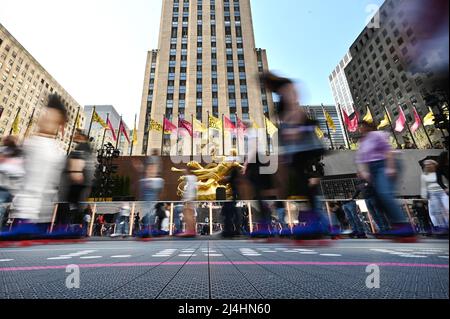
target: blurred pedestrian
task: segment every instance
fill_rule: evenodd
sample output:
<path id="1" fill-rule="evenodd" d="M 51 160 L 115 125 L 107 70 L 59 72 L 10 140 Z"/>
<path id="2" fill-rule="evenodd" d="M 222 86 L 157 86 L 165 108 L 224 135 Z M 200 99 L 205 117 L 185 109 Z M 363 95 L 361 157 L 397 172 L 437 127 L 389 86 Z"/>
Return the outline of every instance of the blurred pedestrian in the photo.
<path id="1" fill-rule="evenodd" d="M 17 142 L 17 138 L 13 136 L 7 136 L 3 138 L 2 143 L 3 144 L 0 148 L 0 232 L 2 231 L 3 225 L 7 217 L 7 208 L 21 187 L 25 173 L 24 168 L 24 164 L 23 153 Z"/>
<path id="2" fill-rule="evenodd" d="M 185 176 L 184 177 L 185 185 L 184 189 L 183 198 L 185 205 L 183 213 L 183 217 L 186 229 L 184 233 L 178 235 L 184 237 L 195 237 L 197 232 L 196 229 L 196 212 L 195 207 L 193 202 L 197 199 L 198 179 L 191 171 L 189 167 Z"/>
<path id="3" fill-rule="evenodd" d="M 130 220 L 131 210 L 130 206 L 128 204 L 124 204 L 120 209 L 119 213 L 116 220 L 116 229 L 115 234 L 111 237 L 120 237 L 118 236 L 127 237 L 129 234 Z"/>
<path id="4" fill-rule="evenodd" d="M 320 183 L 320 175 L 316 168 L 321 158 L 325 153 L 325 147 L 318 138 L 315 132 L 318 124 L 316 121 L 309 118 L 304 110 L 299 104 L 299 95 L 293 82 L 286 78 L 279 77 L 271 73 L 263 75 L 262 80 L 266 88 L 279 96 L 278 108 L 275 110 L 277 114 L 279 122 L 279 136 L 282 156 L 279 161 L 280 170 L 278 175 L 279 187 L 284 190 L 283 198 L 287 196 L 287 192 L 288 181 L 291 174 L 295 174 L 296 178 L 295 187 L 296 195 L 307 198 L 310 209 L 309 220 L 305 226 L 295 228 L 294 231 L 297 237 L 311 238 L 312 237 L 321 237 L 329 233 L 329 227 L 328 222 L 318 204 L 317 196 Z"/>
<path id="5" fill-rule="evenodd" d="M 356 156 L 356 161 L 359 172 L 363 179 L 369 182 L 373 188 L 376 205 L 385 213 L 389 223 L 392 229 L 379 233 L 379 237 L 398 238 L 414 238 L 415 234 L 414 230 L 408 221 L 406 215 L 395 198 L 395 179 L 397 172 L 397 166 L 388 135 L 384 132 L 378 131 L 375 124 L 364 121 L 360 123 L 360 132 L 362 136 L 359 149 Z"/>
<path id="6" fill-rule="evenodd" d="M 13 201 L 14 209 L 10 217 L 14 219 L 13 229 L 10 235 L 28 238 L 33 237 L 41 237 L 45 236 L 50 225 L 54 208 L 54 203 L 57 199 L 57 188 L 59 185 L 61 173 L 65 162 L 65 152 L 59 148 L 59 142 L 56 138 L 61 128 L 66 124 L 67 118 L 67 111 L 60 97 L 56 95 L 51 95 L 45 108 L 43 109 L 37 125 L 38 127 L 36 135 L 25 141 L 24 146 L 25 166 L 25 174 L 23 186 Z"/>
<path id="7" fill-rule="evenodd" d="M 438 233 L 448 233 L 449 221 L 449 197 L 444 188 L 438 183 L 437 172 L 438 163 L 433 160 L 428 160 L 424 162 L 424 172 L 421 178 L 421 196 L 429 201 L 429 214 L 434 227 Z"/>

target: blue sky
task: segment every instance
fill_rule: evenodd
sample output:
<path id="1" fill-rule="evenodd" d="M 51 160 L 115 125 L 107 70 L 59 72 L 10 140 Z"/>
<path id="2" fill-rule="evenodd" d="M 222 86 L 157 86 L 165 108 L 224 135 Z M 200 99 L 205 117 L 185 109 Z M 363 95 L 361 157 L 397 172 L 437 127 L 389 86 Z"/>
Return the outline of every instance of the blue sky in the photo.
<path id="1" fill-rule="evenodd" d="M 129 127 L 133 126 L 134 114 L 139 113 L 147 50 L 157 48 L 162 0 L 0 0 L 0 21 L 16 38 L 81 105 L 95 105 L 112 104 L 123 115 Z M 369 4 L 381 5 L 382 0 L 252 0 L 252 6 L 257 47 L 268 49 L 269 67 L 302 82 L 302 102 L 307 104 L 333 103 L 327 77 L 346 52 L 353 41 L 362 30 L 371 13 L 365 11 Z"/>
<path id="2" fill-rule="evenodd" d="M 280 0 L 276 1 L 268 0 L 252 0 L 252 5 L 256 42 L 256 46 L 267 50 L 269 67 L 284 75 L 299 81 L 303 104 L 334 104 L 329 84 L 328 77 L 365 26 L 367 19 L 372 17 L 374 13 L 366 10 L 369 5 L 381 5 L 384 0 Z"/>

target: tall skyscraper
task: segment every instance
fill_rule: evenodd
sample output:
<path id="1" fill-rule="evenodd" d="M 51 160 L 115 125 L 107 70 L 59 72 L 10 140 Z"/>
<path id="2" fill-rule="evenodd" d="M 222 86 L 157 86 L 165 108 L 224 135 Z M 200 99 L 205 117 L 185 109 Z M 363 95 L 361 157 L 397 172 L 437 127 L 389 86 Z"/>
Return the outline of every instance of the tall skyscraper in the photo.
<path id="1" fill-rule="evenodd" d="M 429 107 L 433 107 L 435 113 L 439 113 L 443 104 L 448 105 L 448 96 L 443 88 L 448 81 L 448 1 L 437 0 L 431 5 L 424 1 L 416 0 L 386 0 L 370 23 L 360 34 L 350 48 L 352 59 L 345 68 L 345 73 L 357 111 L 362 115 L 366 114 L 367 108 L 369 108 L 377 124 L 385 118 L 385 108 L 394 122 L 399 116 L 401 106 L 406 116 L 407 122 L 411 125 L 415 122 L 414 107 L 422 118 L 429 112 Z M 427 101 L 427 95 L 442 91 L 446 101 L 439 105 L 431 105 Z M 402 144 L 405 137 L 411 140 L 411 134 L 406 130 L 398 135 L 398 139 Z M 417 140 L 418 147 L 424 147 L 429 144 L 427 138 L 422 138 L 420 144 Z M 443 7 L 447 7 L 444 13 Z M 436 135 L 441 137 L 440 133 Z"/>
<path id="2" fill-rule="evenodd" d="M 260 127 L 264 127 L 264 116 L 273 116 L 273 102 L 271 94 L 261 85 L 258 74 L 268 71 L 266 51 L 256 48 L 254 36 L 250 0 L 163 0 L 159 42 L 159 48 L 148 53 L 139 124 L 139 136 L 135 154 L 149 154 L 152 149 L 161 150 L 163 154 L 175 154 L 179 151 L 172 146 L 182 144 L 181 151 L 184 155 L 208 154 L 211 147 L 205 147 L 206 143 L 214 144 L 218 153 L 228 153 L 231 147 L 238 147 L 241 154 L 245 149 L 242 137 L 237 138 L 214 130 L 196 137 L 192 148 L 191 139 L 167 134 L 162 137 L 162 132 L 152 128 L 152 124 L 163 124 L 164 117 L 177 126 L 179 118 L 190 123 L 195 119 L 208 128 L 209 115 L 221 120 L 224 115 L 236 124 L 236 118 L 255 121 Z"/>
<path id="3" fill-rule="evenodd" d="M 74 144 L 70 143 L 74 127 L 77 121 L 77 113 L 79 116 L 79 122 L 82 126 L 85 116 L 82 108 L 77 102 L 33 57 L 6 29 L 3 25 L 0 24 L 0 137 L 6 136 L 12 133 L 21 139 L 33 133 L 37 127 L 36 124 L 50 94 L 56 93 L 60 95 L 67 109 L 68 115 L 68 122 L 64 130 L 59 132 L 58 138 L 61 143 L 61 148 L 67 150 L 70 144 L 73 148 Z"/>

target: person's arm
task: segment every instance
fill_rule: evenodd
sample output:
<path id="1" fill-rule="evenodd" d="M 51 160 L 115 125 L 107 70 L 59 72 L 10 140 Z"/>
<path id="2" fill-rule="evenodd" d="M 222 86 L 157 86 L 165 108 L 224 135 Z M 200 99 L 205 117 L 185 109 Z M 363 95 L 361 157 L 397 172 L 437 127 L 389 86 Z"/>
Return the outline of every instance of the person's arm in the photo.
<path id="1" fill-rule="evenodd" d="M 436 173 L 437 178 L 437 182 L 442 189 L 448 194 L 448 190 L 449 190 L 447 185 L 445 185 L 443 178 L 443 174 L 442 169 L 438 168 L 437 172 Z"/>
<path id="2" fill-rule="evenodd" d="M 426 178 L 424 174 L 422 174 L 421 177 L 421 197 L 424 199 L 428 199 L 428 195 L 427 186 Z"/>

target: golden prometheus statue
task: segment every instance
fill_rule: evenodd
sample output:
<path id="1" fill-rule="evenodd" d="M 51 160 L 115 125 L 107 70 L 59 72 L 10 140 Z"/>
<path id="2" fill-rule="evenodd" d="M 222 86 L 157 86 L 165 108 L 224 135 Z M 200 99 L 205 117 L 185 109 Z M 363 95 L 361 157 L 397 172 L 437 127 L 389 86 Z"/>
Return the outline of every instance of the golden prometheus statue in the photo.
<path id="1" fill-rule="evenodd" d="M 233 168 L 243 168 L 243 166 L 236 161 L 237 153 L 236 149 L 231 149 L 231 160 L 223 156 L 216 156 L 213 151 L 213 162 L 204 167 L 199 163 L 195 161 L 189 162 L 187 166 L 192 174 L 196 176 L 198 180 L 198 185 L 197 200 L 202 201 L 211 201 L 216 200 L 216 193 L 217 189 L 222 187 L 226 188 L 227 199 L 232 199 L 232 189 L 227 179 Z M 179 183 L 176 194 L 182 198 L 184 194 L 186 185 L 185 176 L 181 176 L 178 181 Z M 182 169 L 172 168 L 172 172 L 186 173 L 187 169 Z"/>

